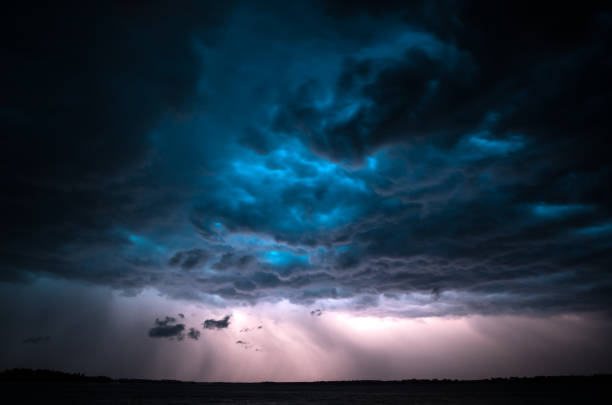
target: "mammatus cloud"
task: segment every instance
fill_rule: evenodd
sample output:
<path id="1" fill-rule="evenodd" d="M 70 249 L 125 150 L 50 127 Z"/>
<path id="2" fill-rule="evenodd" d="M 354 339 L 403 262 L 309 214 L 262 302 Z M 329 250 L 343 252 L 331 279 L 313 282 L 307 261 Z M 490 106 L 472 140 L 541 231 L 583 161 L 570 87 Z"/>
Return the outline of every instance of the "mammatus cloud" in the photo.
<path id="1" fill-rule="evenodd" d="M 208 319 L 203 322 L 203 327 L 206 329 L 223 329 L 227 328 L 230 324 L 230 321 L 231 315 L 227 315 L 222 319 L 218 320 L 212 319 Z"/>
<path id="2" fill-rule="evenodd" d="M 51 337 L 47 335 L 43 336 L 34 336 L 26 338 L 21 341 L 21 343 L 26 344 L 32 344 L 45 343 L 50 341 Z"/>

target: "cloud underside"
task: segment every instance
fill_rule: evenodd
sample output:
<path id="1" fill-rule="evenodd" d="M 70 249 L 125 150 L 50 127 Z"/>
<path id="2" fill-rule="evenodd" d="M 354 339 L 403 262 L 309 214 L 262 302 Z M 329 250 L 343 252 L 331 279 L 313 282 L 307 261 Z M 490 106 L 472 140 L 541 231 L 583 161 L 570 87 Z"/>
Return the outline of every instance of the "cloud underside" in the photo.
<path id="1" fill-rule="evenodd" d="M 556 5 L 554 12 L 521 7 L 511 2 L 489 5 L 380 4 L 375 10 L 368 1 L 345 6 L 307 2 L 290 7 L 199 4 L 174 12 L 160 6 L 58 10 L 11 9 L 4 25 L 17 40 L 3 50 L 7 83 L 2 110 L 4 135 L 0 145 L 0 180 L 3 186 L 0 276 L 4 282 L 27 282 L 43 275 L 100 284 L 134 294 L 150 286 L 171 297 L 202 301 L 219 306 L 285 299 L 308 306 L 318 302 L 354 310 L 376 309 L 408 315 L 586 311 L 607 310 L 611 307 L 612 173 L 606 140 L 610 127 L 611 14 L 606 10 Z M 151 337 L 183 337 L 186 327 L 166 317 L 148 330 Z M 226 328 L 230 318 L 207 320 L 211 328 Z M 34 29 L 25 31 L 14 24 L 27 17 Z M 198 340 L 199 330 L 189 329 L 186 336 Z"/>

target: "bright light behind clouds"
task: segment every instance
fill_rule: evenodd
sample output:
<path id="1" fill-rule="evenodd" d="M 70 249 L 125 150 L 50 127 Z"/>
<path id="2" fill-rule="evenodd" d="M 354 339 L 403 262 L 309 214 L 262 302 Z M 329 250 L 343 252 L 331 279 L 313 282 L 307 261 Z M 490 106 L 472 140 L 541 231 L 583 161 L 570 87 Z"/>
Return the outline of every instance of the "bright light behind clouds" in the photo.
<path id="1" fill-rule="evenodd" d="M 493 376 L 576 374 L 609 371 L 611 352 L 606 339 L 612 329 L 610 322 L 593 314 L 535 317 L 510 315 L 418 318 L 363 316 L 350 312 L 311 309 L 285 301 L 230 308 L 209 307 L 189 301 L 170 300 L 149 289 L 134 297 L 127 297 L 108 290 L 43 279 L 33 285 L 1 290 L 2 305 L 8 301 L 18 304 L 21 310 L 6 316 L 5 327 L 15 336 L 27 337 L 36 333 L 52 336 L 48 343 L 24 344 L 19 340 L 10 341 L 0 349 L 1 367 L 52 367 L 70 371 L 117 377 L 165 378 L 204 381 L 293 381 L 430 378 L 487 378 Z M 174 317 L 188 329 L 192 326 L 201 332 L 200 339 L 148 338 L 147 333 L 156 318 L 163 319 L 167 316 Z M 207 319 L 220 319 L 227 314 L 231 315 L 229 328 L 216 330 L 202 329 L 202 322 Z M 27 296 L 38 296 L 37 303 L 29 302 Z M 42 315 L 39 310 L 39 305 L 47 308 Z M 63 299 L 68 293 L 73 299 Z M 61 316 L 69 311 L 70 317 Z"/>

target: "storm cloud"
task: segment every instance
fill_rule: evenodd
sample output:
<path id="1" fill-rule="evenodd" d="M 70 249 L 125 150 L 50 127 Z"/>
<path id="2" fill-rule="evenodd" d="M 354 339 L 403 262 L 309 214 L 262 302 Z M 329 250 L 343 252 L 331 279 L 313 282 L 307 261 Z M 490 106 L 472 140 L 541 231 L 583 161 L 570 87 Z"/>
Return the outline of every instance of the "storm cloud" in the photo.
<path id="1" fill-rule="evenodd" d="M 155 326 L 148 330 L 148 336 L 154 338 L 176 338 L 179 340 L 184 340 L 184 335 L 185 325 L 180 323 L 176 324 L 176 319 L 171 317 L 164 317 L 166 318 L 161 320 L 156 318 L 155 322 Z M 191 334 L 188 336 L 191 337 Z"/>
<path id="2" fill-rule="evenodd" d="M 185 270 L 189 270 L 200 267 L 204 266 L 208 260 L 210 256 L 207 252 L 201 249 L 193 249 L 188 251 L 181 251 L 176 253 L 170 258 L 169 263 L 172 266 L 179 266 Z"/>
<path id="3" fill-rule="evenodd" d="M 203 322 L 203 327 L 206 329 L 223 329 L 227 328 L 230 324 L 230 320 L 231 316 L 227 315 L 222 319 L 218 320 L 212 319 L 208 319 Z"/>
<path id="4" fill-rule="evenodd" d="M 198 340 L 201 335 L 201 332 L 198 330 L 194 328 L 190 328 L 188 333 L 187 335 L 190 339 L 197 340 Z"/>
<path id="5" fill-rule="evenodd" d="M 609 156 L 612 15 L 609 9 L 556 4 L 553 9 L 509 3 L 441 2 L 300 2 L 287 6 L 272 2 L 191 2 L 175 10 L 157 1 L 149 5 L 45 6 L 14 5 L 2 16 L 4 97 L 1 108 L 4 135 L 0 143 L 1 212 L 0 279 L 7 283 L 29 283 L 47 277 L 108 287 L 130 296 L 152 288 L 167 297 L 223 308 L 284 300 L 309 308 L 336 309 L 408 317 L 482 314 L 561 314 L 571 312 L 608 312 L 611 307 L 612 169 Z M 148 330 L 151 337 L 183 337 L 186 325 L 165 317 Z M 229 318 L 205 320 L 204 329 L 223 329 L 229 326 Z"/>

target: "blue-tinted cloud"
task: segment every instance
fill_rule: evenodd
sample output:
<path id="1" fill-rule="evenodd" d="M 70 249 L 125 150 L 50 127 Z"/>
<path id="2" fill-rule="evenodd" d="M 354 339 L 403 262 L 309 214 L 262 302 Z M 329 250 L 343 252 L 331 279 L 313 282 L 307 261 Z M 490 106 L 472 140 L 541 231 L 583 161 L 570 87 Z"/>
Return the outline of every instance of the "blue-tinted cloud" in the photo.
<path id="1" fill-rule="evenodd" d="M 44 275 L 106 285 L 133 295 L 151 286 L 169 297 L 194 300 L 221 307 L 287 299 L 307 306 L 319 301 L 360 311 L 373 308 L 407 315 L 586 310 L 610 308 L 611 167 L 605 140 L 609 134 L 608 97 L 610 91 L 608 17 L 595 9 L 558 13 L 570 36 L 551 37 L 553 22 L 503 4 L 474 10 L 470 6 L 369 4 L 297 3 L 289 7 L 269 3 L 213 5 L 205 2 L 151 21 L 145 16 L 164 14 L 155 6 L 143 13 L 123 8 L 102 25 L 105 9 L 91 15 L 78 8 L 65 11 L 73 23 L 58 27 L 42 13 L 33 17 L 42 28 L 20 38 L 23 44 L 6 51 L 12 85 L 6 88 L 8 104 L 1 108 L 8 136 L 2 145 L 3 223 L 0 278 L 9 282 L 27 282 Z M 153 335 L 177 336 L 184 332 L 169 322 L 155 325 Z"/>

